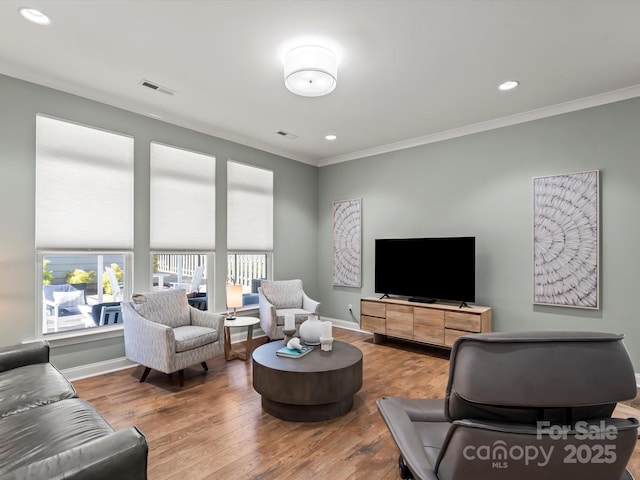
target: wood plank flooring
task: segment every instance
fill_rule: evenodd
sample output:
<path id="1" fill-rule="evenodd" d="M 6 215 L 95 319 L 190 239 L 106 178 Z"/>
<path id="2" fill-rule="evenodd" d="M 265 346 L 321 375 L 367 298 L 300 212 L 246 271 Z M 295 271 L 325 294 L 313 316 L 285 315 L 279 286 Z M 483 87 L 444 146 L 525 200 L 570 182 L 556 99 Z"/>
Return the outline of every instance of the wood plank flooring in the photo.
<path id="1" fill-rule="evenodd" d="M 210 361 L 207 374 L 198 366 L 185 370 L 184 388 L 179 388 L 177 375 L 169 376 L 152 371 L 145 383 L 139 384 L 142 367 L 76 381 L 74 385 L 80 397 L 88 401 L 118 430 L 135 424 L 144 433 L 149 444 L 149 480 L 201 479 L 314 480 L 380 480 L 397 479 L 397 449 L 376 409 L 375 401 L 386 395 L 420 398 L 443 398 L 448 376 L 448 351 L 393 341 L 374 346 L 371 335 L 334 328 L 335 338 L 355 345 L 363 351 L 364 383 L 349 413 L 332 421 L 313 423 L 298 423 L 279 420 L 263 412 L 259 396 L 252 388 L 251 363 L 238 360 L 226 362 L 222 356 Z M 636 447 L 630 466 L 632 473 L 640 480 L 640 447 Z"/>

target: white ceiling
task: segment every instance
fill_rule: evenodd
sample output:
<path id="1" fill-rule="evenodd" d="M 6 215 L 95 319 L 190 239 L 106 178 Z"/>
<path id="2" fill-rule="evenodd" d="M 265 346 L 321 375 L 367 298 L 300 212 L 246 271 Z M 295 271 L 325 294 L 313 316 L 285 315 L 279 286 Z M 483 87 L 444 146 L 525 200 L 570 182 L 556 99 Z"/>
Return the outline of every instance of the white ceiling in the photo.
<path id="1" fill-rule="evenodd" d="M 31 81 L 315 165 L 323 165 L 640 95 L 640 1 L 588 0 L 348 1 L 84 0 L 0 0 L 0 73 Z M 298 40 L 322 41 L 339 54 L 338 87 L 325 97 L 309 98 L 294 96 L 283 85 L 282 51 Z M 39 8 L 53 20 L 46 28 L 28 23 L 19 16 L 18 7 Z M 140 86 L 142 78 L 176 91 L 172 97 Z M 499 93 L 497 84 L 507 79 L 521 80 L 519 89 Z M 279 129 L 299 136 L 292 140 L 276 134 Z M 323 139 L 329 132 L 339 136 L 333 143 Z"/>

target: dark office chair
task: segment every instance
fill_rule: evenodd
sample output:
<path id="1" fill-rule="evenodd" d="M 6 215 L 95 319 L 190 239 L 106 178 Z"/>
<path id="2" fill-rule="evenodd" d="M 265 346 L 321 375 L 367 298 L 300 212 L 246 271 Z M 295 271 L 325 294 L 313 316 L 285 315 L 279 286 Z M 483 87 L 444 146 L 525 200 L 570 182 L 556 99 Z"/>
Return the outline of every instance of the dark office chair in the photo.
<path id="1" fill-rule="evenodd" d="M 620 335 L 585 332 L 476 333 L 459 338 L 452 348 L 446 397 L 443 401 L 389 397 L 378 400 L 377 406 L 400 451 L 400 478 L 422 480 L 486 480 L 491 479 L 544 480 L 633 480 L 626 466 L 636 443 L 639 420 L 610 418 L 617 402 L 636 398 L 635 373 Z"/>

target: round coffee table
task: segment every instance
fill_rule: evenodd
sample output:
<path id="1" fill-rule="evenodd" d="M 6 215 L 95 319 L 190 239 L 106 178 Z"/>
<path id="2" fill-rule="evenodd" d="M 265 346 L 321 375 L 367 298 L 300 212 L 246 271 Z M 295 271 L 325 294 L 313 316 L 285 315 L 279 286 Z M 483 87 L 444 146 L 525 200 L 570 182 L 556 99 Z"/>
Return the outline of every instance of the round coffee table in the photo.
<path id="1" fill-rule="evenodd" d="M 345 414 L 352 408 L 354 396 L 362 386 L 362 353 L 358 348 L 346 343 L 334 341 L 332 351 L 324 352 L 318 347 L 303 357 L 295 359 L 277 356 L 276 351 L 284 346 L 283 341 L 274 341 L 258 347 L 253 353 L 253 387 L 262 397 L 262 407 L 268 413 L 282 420 L 308 422 L 328 420 Z"/>

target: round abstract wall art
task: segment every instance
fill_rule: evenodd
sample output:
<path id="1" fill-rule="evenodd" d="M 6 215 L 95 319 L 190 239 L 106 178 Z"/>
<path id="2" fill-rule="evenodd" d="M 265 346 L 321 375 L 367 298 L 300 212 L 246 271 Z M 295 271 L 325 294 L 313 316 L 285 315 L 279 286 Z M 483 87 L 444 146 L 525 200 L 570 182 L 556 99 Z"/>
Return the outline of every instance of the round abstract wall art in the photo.
<path id="1" fill-rule="evenodd" d="M 534 256 L 534 282 L 533 303 L 548 305 L 599 309 L 598 281 L 599 277 L 599 215 L 598 170 L 578 173 L 533 178 L 534 208 Z"/>

